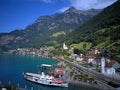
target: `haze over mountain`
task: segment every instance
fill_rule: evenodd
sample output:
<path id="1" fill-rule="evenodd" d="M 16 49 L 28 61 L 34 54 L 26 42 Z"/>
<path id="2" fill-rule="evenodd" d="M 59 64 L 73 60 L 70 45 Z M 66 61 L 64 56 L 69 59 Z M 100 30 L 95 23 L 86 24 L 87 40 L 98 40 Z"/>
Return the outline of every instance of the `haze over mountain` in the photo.
<path id="1" fill-rule="evenodd" d="M 15 30 L 9 33 L 4 33 L 0 34 L 0 45 L 1 49 L 5 50 L 9 49 L 13 49 L 21 47 L 34 47 L 32 46 L 38 47 L 46 45 L 51 46 L 57 46 L 58 44 L 58 42 L 57 41 L 64 38 L 65 35 L 77 28 L 78 28 L 78 26 L 82 24 L 86 21 L 93 17 L 93 16 L 97 14 L 102 10 L 89 9 L 91 10 L 84 11 L 78 10 L 73 7 L 70 7 L 69 9 L 62 13 L 57 13 L 53 15 L 49 16 L 42 16 L 38 18 L 35 22 L 28 26 L 27 27 L 25 30 Z"/>

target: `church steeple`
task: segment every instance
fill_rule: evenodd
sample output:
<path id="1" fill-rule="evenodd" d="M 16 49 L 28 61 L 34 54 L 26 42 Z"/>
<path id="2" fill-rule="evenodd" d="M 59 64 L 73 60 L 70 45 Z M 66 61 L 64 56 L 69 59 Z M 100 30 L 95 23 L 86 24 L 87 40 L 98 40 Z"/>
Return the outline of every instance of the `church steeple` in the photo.
<path id="1" fill-rule="evenodd" d="M 63 44 L 63 49 L 65 50 L 69 48 L 67 46 L 64 42 Z"/>

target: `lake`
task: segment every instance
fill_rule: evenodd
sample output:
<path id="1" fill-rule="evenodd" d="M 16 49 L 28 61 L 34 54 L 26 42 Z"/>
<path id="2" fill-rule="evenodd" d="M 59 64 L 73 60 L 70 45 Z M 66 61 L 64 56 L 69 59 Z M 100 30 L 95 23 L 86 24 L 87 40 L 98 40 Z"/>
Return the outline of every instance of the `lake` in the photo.
<path id="1" fill-rule="evenodd" d="M 5 84 L 9 83 L 15 86 L 25 88 L 28 90 L 89 90 L 91 89 L 80 86 L 76 85 L 72 85 L 70 84 L 68 88 L 57 87 L 53 87 L 42 85 L 36 84 L 28 81 L 23 78 L 23 72 L 25 73 L 27 72 L 36 73 L 40 72 L 40 70 L 39 66 L 44 63 L 47 64 L 55 64 L 59 61 L 53 59 L 40 57 L 31 55 L 20 55 L 6 54 L 2 54 L 4 55 L 0 55 L 0 83 Z"/>

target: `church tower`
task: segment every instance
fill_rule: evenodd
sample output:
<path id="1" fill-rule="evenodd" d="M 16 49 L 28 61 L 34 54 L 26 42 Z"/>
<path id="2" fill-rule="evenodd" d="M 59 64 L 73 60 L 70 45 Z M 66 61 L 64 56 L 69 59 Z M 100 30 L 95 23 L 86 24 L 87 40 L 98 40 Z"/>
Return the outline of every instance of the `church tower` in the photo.
<path id="1" fill-rule="evenodd" d="M 63 44 L 63 48 L 64 50 L 68 49 L 68 48 L 64 42 Z"/>
<path id="2" fill-rule="evenodd" d="M 105 58 L 103 56 L 101 59 L 101 73 L 105 73 Z"/>

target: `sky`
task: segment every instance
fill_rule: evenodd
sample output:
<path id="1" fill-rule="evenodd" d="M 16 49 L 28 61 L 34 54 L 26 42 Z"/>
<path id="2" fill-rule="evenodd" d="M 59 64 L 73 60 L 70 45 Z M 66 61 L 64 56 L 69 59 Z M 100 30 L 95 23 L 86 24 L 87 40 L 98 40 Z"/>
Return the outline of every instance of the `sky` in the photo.
<path id="1" fill-rule="evenodd" d="M 35 20 L 41 16 L 48 15 L 52 15 L 52 14 L 64 12 L 66 10 L 71 6 L 73 6 L 77 9 L 82 10 L 87 10 L 93 8 L 98 9 L 102 9 L 110 5 L 116 1 L 118 0 L 0 0 L 0 33 L 10 32 L 17 29 L 24 29 L 29 25 L 33 23 L 34 23 Z"/>

